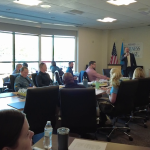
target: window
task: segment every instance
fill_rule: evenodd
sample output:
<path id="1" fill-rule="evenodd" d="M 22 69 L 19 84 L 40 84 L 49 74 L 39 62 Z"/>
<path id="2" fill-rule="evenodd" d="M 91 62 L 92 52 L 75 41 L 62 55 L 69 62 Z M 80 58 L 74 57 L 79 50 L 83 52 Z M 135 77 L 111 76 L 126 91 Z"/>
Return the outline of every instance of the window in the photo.
<path id="1" fill-rule="evenodd" d="M 65 73 L 68 66 L 68 62 L 71 61 L 75 62 L 75 37 L 65 37 L 58 36 L 54 37 L 54 60 L 56 61 L 56 65 L 61 68 L 62 68 L 62 69 Z M 75 71 L 75 63 L 74 65 L 73 72 Z"/>
<path id="2" fill-rule="evenodd" d="M 38 36 L 26 35 L 15 34 L 15 61 L 36 61 L 40 60 L 38 59 L 39 55 L 38 44 Z"/>
<path id="3" fill-rule="evenodd" d="M 54 60 L 57 61 L 74 61 L 75 59 L 75 39 L 73 36 L 72 38 L 68 37 L 69 38 L 65 37 L 54 37 Z"/>
<path id="4" fill-rule="evenodd" d="M 52 61 L 53 50 L 52 47 L 52 37 L 41 37 L 41 61 Z"/>

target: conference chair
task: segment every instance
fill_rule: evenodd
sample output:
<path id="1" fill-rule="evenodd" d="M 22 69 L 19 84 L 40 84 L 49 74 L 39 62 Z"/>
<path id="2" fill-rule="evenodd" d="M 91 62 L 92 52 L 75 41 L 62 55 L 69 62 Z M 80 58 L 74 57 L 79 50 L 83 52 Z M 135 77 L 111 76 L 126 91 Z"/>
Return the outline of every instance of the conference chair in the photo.
<path id="1" fill-rule="evenodd" d="M 135 97 L 134 104 L 134 108 L 130 116 L 130 117 L 129 121 L 124 125 L 128 126 L 129 123 L 132 119 L 134 122 L 135 118 L 137 120 L 142 120 L 142 124 L 143 123 L 145 128 L 147 128 L 146 122 L 148 118 L 148 109 L 149 101 L 150 85 L 150 78 L 145 78 L 141 79 L 138 79 L 138 83 L 139 81 Z M 143 116 L 143 112 L 147 113 L 146 114 L 146 115 Z"/>
<path id="2" fill-rule="evenodd" d="M 88 75 L 86 71 L 80 71 L 80 72 L 78 80 L 80 84 L 83 80 L 83 78 L 86 78 L 88 81 L 89 83 L 90 81 L 88 77 Z"/>
<path id="3" fill-rule="evenodd" d="M 1 88 L 2 91 L 0 92 L 5 92 L 3 93 L 8 92 L 12 92 L 10 81 L 10 77 L 4 77 L 6 78 L 2 78 L 3 82 L 3 88 Z"/>
<path id="4" fill-rule="evenodd" d="M 104 75 L 110 78 L 110 70 L 112 69 L 103 69 L 102 72 L 103 70 L 103 75 Z"/>
<path id="5" fill-rule="evenodd" d="M 130 80 L 128 81 L 121 81 L 118 92 L 116 100 L 117 101 L 113 104 L 109 101 L 107 101 L 108 106 L 109 105 L 109 109 L 105 109 L 108 108 L 108 107 L 105 108 L 105 102 L 101 102 L 99 103 L 100 111 L 106 114 L 112 118 L 115 118 L 113 123 L 113 127 L 101 127 L 97 130 L 100 131 L 102 129 L 112 129 L 110 133 L 110 134 L 107 135 L 107 141 L 111 141 L 111 139 L 110 137 L 113 132 L 118 129 L 123 129 L 128 131 L 123 133 L 129 137 L 129 141 L 130 139 L 132 142 L 133 138 L 126 132 L 130 132 L 130 128 L 129 127 L 121 126 L 117 126 L 116 123 L 119 117 L 125 116 L 129 114 L 130 114 L 134 107 L 134 101 L 135 95 L 137 90 L 138 82 L 137 80 Z M 110 103 L 110 105 L 108 104 Z"/>
<path id="6" fill-rule="evenodd" d="M 35 86 L 38 87 L 36 81 L 36 79 L 37 73 L 33 73 L 32 76 L 32 80 Z"/>
<path id="7" fill-rule="evenodd" d="M 12 92 L 15 92 L 14 87 L 14 83 L 17 76 L 21 74 L 13 74 L 11 75 L 10 76 L 10 81 Z"/>
<path id="8" fill-rule="evenodd" d="M 55 79 L 59 85 L 63 85 L 63 84 L 60 78 L 59 73 L 60 72 L 56 71 L 54 73 Z"/>
<path id="9" fill-rule="evenodd" d="M 60 100 L 61 118 L 61 126 L 69 128 L 71 133 L 76 133 L 82 136 L 83 135 L 84 135 L 87 133 L 95 133 L 96 131 L 97 122 L 96 121 L 96 108 L 95 89 L 93 88 L 76 88 L 72 89 L 68 88 L 64 88 L 60 89 Z"/>
<path id="10" fill-rule="evenodd" d="M 47 121 L 51 121 L 53 129 L 54 127 L 55 129 L 56 120 L 56 116 L 55 118 L 56 112 L 56 105 L 58 101 L 59 89 L 59 87 L 57 86 L 50 86 L 48 87 L 43 87 L 28 89 L 27 92 L 25 105 L 24 110 L 23 112 L 25 113 L 30 126 L 30 130 L 34 131 L 35 135 L 36 134 L 43 132 L 44 132 L 44 128 L 46 124 Z"/>

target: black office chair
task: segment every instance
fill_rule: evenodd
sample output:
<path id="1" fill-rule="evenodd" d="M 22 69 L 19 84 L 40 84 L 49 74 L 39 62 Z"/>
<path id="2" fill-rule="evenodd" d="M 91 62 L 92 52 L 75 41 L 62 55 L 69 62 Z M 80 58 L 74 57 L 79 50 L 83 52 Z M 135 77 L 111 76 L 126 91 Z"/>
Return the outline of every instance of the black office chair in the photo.
<path id="1" fill-rule="evenodd" d="M 32 76 L 32 80 L 35 86 L 38 87 L 36 83 L 36 79 L 37 73 L 33 73 Z"/>
<path id="2" fill-rule="evenodd" d="M 60 72 L 56 71 L 54 73 L 55 79 L 59 85 L 63 85 L 63 84 L 60 78 L 59 73 Z"/>
<path id="3" fill-rule="evenodd" d="M 139 82 L 135 98 L 134 103 L 134 109 L 131 114 L 130 117 L 129 121 L 126 124 L 127 127 L 129 123 L 132 119 L 134 121 L 135 119 L 142 120 L 142 124 L 143 123 L 145 128 L 147 128 L 146 122 L 148 118 L 148 109 L 149 101 L 150 85 L 150 78 L 145 78 L 141 79 L 138 79 L 138 83 Z M 143 112 L 147 113 L 145 114 L 147 115 L 143 116 Z"/>
<path id="4" fill-rule="evenodd" d="M 30 126 L 30 129 L 36 134 L 43 132 L 44 132 L 44 128 L 46 124 L 47 121 L 51 121 L 53 129 L 55 127 L 56 121 L 55 115 L 56 111 L 56 105 L 58 101 L 59 89 L 59 87 L 57 86 L 50 86 L 48 87 L 42 87 L 30 89 L 27 90 L 26 100 L 24 110 L 23 112 L 25 113 Z"/>
<path id="5" fill-rule="evenodd" d="M 103 70 L 103 75 L 104 75 L 110 78 L 110 70 L 112 69 L 103 69 L 102 72 Z"/>
<path id="6" fill-rule="evenodd" d="M 105 110 L 103 106 L 104 106 L 102 101 L 102 103 L 99 103 L 100 109 L 102 112 L 112 117 L 115 117 L 115 120 L 113 124 L 113 127 L 103 127 L 99 128 L 99 130 L 104 129 L 112 129 L 112 130 L 108 136 L 107 134 L 107 141 L 111 141 L 110 137 L 113 132 L 117 129 L 126 129 L 128 133 L 129 130 L 130 132 L 130 128 L 128 127 L 120 127 L 116 126 L 116 123 L 119 117 L 128 115 L 129 114 L 130 114 L 134 107 L 134 101 L 135 95 L 137 90 L 138 82 L 137 80 L 130 80 L 128 81 L 121 81 L 118 92 L 116 100 L 117 101 L 113 104 L 111 104 L 108 100 L 108 104 L 109 102 L 111 107 L 112 105 L 112 110 Z M 125 132 L 124 133 L 130 138 L 128 139 L 132 141 L 133 139 L 130 135 Z"/>
<path id="7" fill-rule="evenodd" d="M 17 76 L 21 74 L 13 74 L 11 75 L 10 76 L 10 81 L 12 92 L 15 92 L 14 87 L 14 83 Z"/>
<path id="8" fill-rule="evenodd" d="M 64 127 L 64 126 L 69 128 L 71 133 L 78 133 L 79 135 L 83 135 L 87 133 L 95 133 L 96 131 L 96 104 L 95 93 L 95 89 L 91 88 L 76 88 L 72 89 L 66 88 L 62 89 L 60 89 L 60 99 L 61 117 L 61 126 Z"/>

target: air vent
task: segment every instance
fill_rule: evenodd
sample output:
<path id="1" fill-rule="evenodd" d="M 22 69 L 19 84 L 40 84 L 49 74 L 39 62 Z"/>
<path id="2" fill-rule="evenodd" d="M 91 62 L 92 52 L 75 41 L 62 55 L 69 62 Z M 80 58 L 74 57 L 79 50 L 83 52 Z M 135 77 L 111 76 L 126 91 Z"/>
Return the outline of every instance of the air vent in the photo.
<path id="1" fill-rule="evenodd" d="M 68 11 L 63 13 L 65 13 L 73 15 L 77 15 L 75 14 L 80 15 L 81 15 L 85 12 L 78 10 L 72 10 Z"/>

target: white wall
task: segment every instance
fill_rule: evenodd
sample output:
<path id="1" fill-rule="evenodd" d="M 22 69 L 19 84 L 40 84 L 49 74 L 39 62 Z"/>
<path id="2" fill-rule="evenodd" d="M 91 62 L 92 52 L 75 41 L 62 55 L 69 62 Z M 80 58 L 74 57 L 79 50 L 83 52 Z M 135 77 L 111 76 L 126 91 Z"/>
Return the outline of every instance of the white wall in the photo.
<path id="1" fill-rule="evenodd" d="M 102 35 L 101 37 L 102 32 L 101 30 L 86 28 L 79 28 L 78 32 L 78 36 L 77 55 L 77 64 L 78 68 L 77 68 L 80 73 L 81 70 L 85 70 L 85 66 L 90 62 L 88 61 L 96 61 L 97 66 L 96 68 L 97 72 L 101 72 L 102 68 L 101 59 L 102 58 L 101 51 L 101 43 L 102 45 L 101 39 Z"/>
<path id="2" fill-rule="evenodd" d="M 107 60 L 109 61 L 111 55 L 113 44 L 115 41 L 117 52 L 118 58 L 120 58 L 120 55 L 122 42 L 126 43 L 141 42 L 143 43 L 143 56 L 142 58 L 138 58 L 136 59 L 137 65 L 142 66 L 144 66 L 144 68 L 146 76 L 149 76 L 150 62 L 150 27 L 148 26 L 146 27 L 138 27 L 134 28 L 122 29 L 114 30 L 110 31 L 110 40 L 108 44 L 109 45 L 108 56 Z"/>

